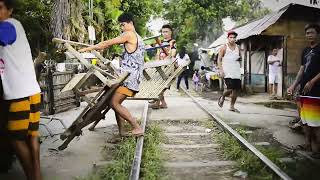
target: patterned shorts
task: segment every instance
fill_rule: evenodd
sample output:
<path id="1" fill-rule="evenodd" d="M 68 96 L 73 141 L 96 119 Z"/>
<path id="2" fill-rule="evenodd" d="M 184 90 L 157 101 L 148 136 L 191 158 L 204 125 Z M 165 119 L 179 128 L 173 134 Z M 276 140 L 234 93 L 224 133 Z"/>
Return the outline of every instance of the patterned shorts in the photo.
<path id="1" fill-rule="evenodd" d="M 38 132 L 39 127 L 40 113 L 40 105 L 41 97 L 40 93 L 29 97 L 19 99 L 11 100 L 8 101 L 9 110 L 8 117 L 8 129 L 10 137 L 16 140 L 26 140 L 28 136 L 39 136 L 39 130 Z"/>

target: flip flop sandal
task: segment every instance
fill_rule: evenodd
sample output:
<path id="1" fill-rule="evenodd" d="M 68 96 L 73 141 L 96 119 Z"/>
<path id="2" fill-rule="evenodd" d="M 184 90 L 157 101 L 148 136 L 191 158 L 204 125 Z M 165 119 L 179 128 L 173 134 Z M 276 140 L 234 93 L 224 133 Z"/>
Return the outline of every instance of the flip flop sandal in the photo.
<path id="1" fill-rule="evenodd" d="M 300 117 L 295 117 L 297 118 L 293 119 L 290 123 L 294 124 L 299 122 L 301 120 Z"/>
<path id="2" fill-rule="evenodd" d="M 162 106 L 162 105 L 158 107 L 161 109 L 167 109 L 169 107 L 165 106 Z"/>
<path id="3" fill-rule="evenodd" d="M 240 113 L 241 112 L 237 109 L 229 109 L 229 111 L 236 112 L 236 113 Z"/>
<path id="4" fill-rule="evenodd" d="M 293 123 L 295 124 L 289 125 L 289 127 L 290 129 L 298 131 L 303 129 L 302 128 L 301 124 L 297 123 Z"/>
<path id="5" fill-rule="evenodd" d="M 160 105 L 153 104 L 149 106 L 151 107 L 149 108 L 156 109 L 160 109 Z"/>
<path id="6" fill-rule="evenodd" d="M 144 136 L 144 135 L 143 131 L 142 133 L 138 133 L 134 134 L 132 132 L 128 133 L 128 134 L 133 137 L 137 137 Z"/>
<path id="7" fill-rule="evenodd" d="M 221 100 L 225 98 L 222 97 L 224 96 L 220 96 L 218 100 L 218 106 L 222 108 L 224 103 L 224 99 L 223 101 Z"/>

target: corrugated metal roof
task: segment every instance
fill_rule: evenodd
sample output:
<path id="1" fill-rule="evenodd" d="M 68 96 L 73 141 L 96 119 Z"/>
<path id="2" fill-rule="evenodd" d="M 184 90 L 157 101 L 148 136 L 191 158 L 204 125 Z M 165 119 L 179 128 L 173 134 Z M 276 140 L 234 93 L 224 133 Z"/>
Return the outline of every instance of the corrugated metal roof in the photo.
<path id="1" fill-rule="evenodd" d="M 234 29 L 233 30 L 238 33 L 238 37 L 237 38 L 238 40 L 245 39 L 251 36 L 260 34 L 269 27 L 278 21 L 278 20 L 282 15 L 288 9 L 290 5 L 289 5 L 285 7 L 276 12 L 269 14 L 260 19 L 254 21 L 243 25 Z M 227 34 L 226 32 L 221 36 L 208 47 L 211 48 L 217 47 L 227 42 Z"/>

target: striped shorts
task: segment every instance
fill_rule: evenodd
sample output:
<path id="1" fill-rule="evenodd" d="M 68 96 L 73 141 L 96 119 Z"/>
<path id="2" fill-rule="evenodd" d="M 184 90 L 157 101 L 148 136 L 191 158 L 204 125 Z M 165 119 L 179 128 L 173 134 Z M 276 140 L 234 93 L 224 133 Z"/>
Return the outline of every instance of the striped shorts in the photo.
<path id="1" fill-rule="evenodd" d="M 40 109 L 40 105 L 41 97 L 40 93 L 36 94 L 29 97 L 7 101 L 8 103 L 9 110 L 8 115 L 8 130 L 10 137 L 16 140 L 26 140 L 28 136 L 39 136 L 39 131 Z"/>

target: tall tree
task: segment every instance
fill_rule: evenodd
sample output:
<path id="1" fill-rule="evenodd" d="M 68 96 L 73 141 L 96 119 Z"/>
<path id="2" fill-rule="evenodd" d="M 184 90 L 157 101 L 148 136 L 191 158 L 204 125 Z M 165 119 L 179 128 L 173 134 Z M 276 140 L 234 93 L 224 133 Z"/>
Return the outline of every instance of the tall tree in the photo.
<path id="1" fill-rule="evenodd" d="M 51 29 L 54 37 L 60 38 L 68 40 L 74 40 L 82 42 L 86 39 L 85 38 L 86 30 L 82 13 L 84 9 L 84 6 L 82 1 L 74 0 L 54 0 L 54 4 L 53 8 L 51 12 Z"/>
<path id="2" fill-rule="evenodd" d="M 260 0 L 190 0 L 186 0 L 182 1 L 178 0 L 170 0 L 165 5 L 166 12 L 164 17 L 171 22 L 175 29 L 175 33 L 177 36 L 178 41 L 178 45 L 182 46 L 186 46 L 190 49 L 195 41 L 203 41 L 206 37 L 210 41 L 216 38 L 221 34 L 223 26 L 222 19 L 229 16 L 234 20 L 244 22 L 263 15 L 268 11 L 261 7 L 261 3 Z"/>
<path id="3" fill-rule="evenodd" d="M 55 0 L 51 16 L 52 16 L 51 25 L 52 30 L 55 37 L 83 42 L 88 42 L 87 29 L 86 29 L 89 24 L 93 25 L 96 31 L 97 42 L 98 42 L 118 36 L 120 33 L 120 29 L 118 25 L 117 19 L 122 12 L 131 12 L 136 16 L 138 21 L 136 23 L 137 31 L 143 36 L 147 34 L 146 24 L 152 15 L 160 14 L 162 10 L 163 4 L 161 0 L 94 0 L 93 17 L 90 18 L 88 10 L 89 9 L 88 0 Z M 116 45 L 107 51 L 118 52 L 119 48 Z"/>
<path id="4" fill-rule="evenodd" d="M 48 51 L 51 47 L 51 40 L 52 36 L 49 29 L 50 25 L 50 14 L 52 6 L 52 2 L 49 0 L 27 0 L 29 1 L 22 0 L 18 0 L 16 6 L 14 10 L 13 17 L 17 19 L 21 22 L 24 27 L 28 39 L 30 44 L 33 55 L 36 55 L 40 51 Z"/>
<path id="5" fill-rule="evenodd" d="M 137 32 L 141 35 L 144 36 L 148 35 L 148 31 L 146 25 L 146 24 L 149 20 L 151 16 L 161 16 L 163 11 L 163 7 L 164 5 L 163 0 L 122 0 L 120 9 L 125 12 L 130 12 L 135 15 L 136 19 L 136 24 L 135 24 Z"/>

